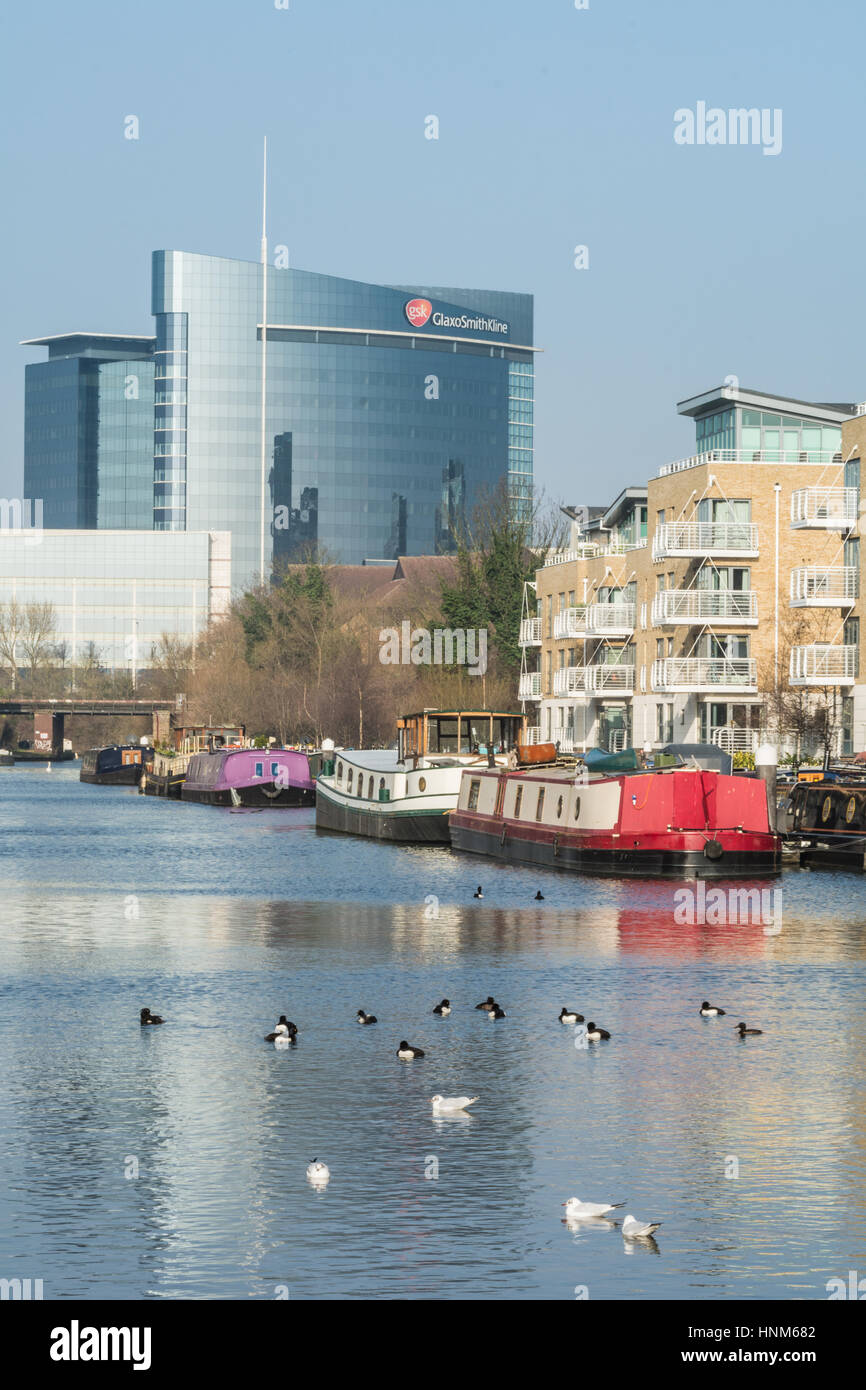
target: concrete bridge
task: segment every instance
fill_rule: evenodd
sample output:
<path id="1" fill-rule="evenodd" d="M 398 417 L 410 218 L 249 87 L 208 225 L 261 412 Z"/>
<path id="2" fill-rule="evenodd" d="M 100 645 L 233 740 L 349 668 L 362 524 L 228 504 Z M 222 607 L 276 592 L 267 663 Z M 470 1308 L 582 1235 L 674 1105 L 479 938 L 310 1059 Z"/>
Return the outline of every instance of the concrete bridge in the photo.
<path id="1" fill-rule="evenodd" d="M 104 717 L 109 716 L 151 716 L 154 743 L 167 743 L 169 739 L 172 714 L 181 715 L 184 707 L 182 699 L 147 700 L 125 699 L 94 699 L 76 696 L 68 696 L 60 699 L 30 698 L 13 698 L 0 701 L 0 715 L 32 715 L 34 720 L 33 750 L 58 758 L 62 754 L 66 716 Z"/>

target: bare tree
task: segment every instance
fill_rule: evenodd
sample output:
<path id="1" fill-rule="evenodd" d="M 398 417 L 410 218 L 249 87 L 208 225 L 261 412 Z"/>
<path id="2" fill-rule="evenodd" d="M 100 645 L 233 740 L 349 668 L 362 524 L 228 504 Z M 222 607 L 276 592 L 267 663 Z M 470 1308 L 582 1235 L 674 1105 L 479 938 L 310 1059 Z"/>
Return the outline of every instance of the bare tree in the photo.
<path id="1" fill-rule="evenodd" d="M 34 680 L 38 669 L 50 655 L 53 641 L 56 634 L 56 615 L 52 603 L 42 601 L 29 603 L 24 607 L 23 627 L 20 644 L 29 667 L 31 684 Z"/>
<path id="2" fill-rule="evenodd" d="M 13 691 L 17 686 L 19 653 L 18 649 L 25 626 L 25 616 L 23 607 L 13 598 L 8 603 L 0 604 L 0 658 L 9 668 Z"/>

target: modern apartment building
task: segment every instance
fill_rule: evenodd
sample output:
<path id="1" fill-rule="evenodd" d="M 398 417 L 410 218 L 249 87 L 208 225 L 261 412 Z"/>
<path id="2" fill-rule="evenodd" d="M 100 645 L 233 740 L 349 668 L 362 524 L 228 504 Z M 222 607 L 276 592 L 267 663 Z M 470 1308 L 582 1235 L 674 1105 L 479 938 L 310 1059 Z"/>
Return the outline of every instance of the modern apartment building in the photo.
<path id="1" fill-rule="evenodd" d="M 550 554 L 526 593 L 521 639 L 525 659 L 519 693 L 533 717 L 533 739 L 558 742 L 563 750 L 711 740 L 732 751 L 753 749 L 768 728 L 790 745 L 789 710 L 797 706 L 797 738 L 808 743 L 810 723 L 819 704 L 837 731 L 839 750 L 866 747 L 866 704 L 858 692 L 861 561 L 858 527 L 861 448 L 866 448 L 866 422 L 854 404 L 819 404 L 725 386 L 679 403 L 678 411 L 696 422 L 696 454 L 665 466 L 644 486 L 627 487 L 607 508 L 567 508 L 573 528 L 569 549 Z"/>

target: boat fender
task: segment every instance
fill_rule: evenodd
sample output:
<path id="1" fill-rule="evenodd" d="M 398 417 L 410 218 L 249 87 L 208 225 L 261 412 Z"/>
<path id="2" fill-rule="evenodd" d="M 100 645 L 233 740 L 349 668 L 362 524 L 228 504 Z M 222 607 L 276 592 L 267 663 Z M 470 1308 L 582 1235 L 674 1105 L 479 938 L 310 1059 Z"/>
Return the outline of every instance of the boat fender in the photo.
<path id="1" fill-rule="evenodd" d="M 705 843 L 703 852 L 706 858 L 713 861 L 718 861 L 723 857 L 724 849 L 721 843 L 715 839 L 711 839 Z"/>

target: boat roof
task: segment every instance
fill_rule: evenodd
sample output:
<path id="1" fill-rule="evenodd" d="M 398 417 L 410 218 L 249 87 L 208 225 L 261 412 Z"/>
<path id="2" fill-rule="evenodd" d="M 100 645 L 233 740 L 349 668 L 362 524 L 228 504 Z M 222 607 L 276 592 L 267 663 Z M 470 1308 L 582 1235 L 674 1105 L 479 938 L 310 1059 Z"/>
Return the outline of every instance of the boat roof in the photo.
<path id="1" fill-rule="evenodd" d="M 456 709 L 425 709 L 421 711 L 400 716 L 405 720 L 418 719 L 431 716 L 438 717 L 465 717 L 524 718 L 521 711 L 507 710 L 477 709 L 472 707 Z"/>

